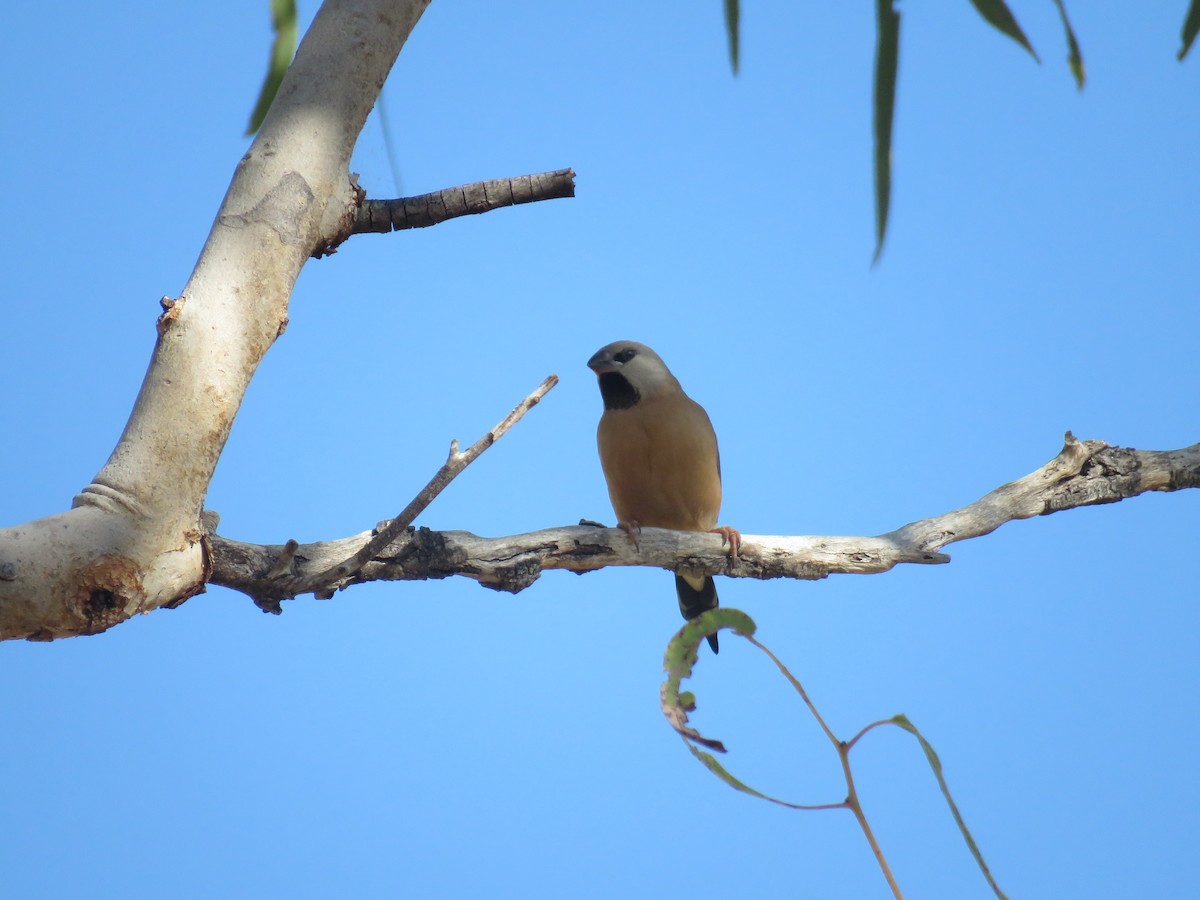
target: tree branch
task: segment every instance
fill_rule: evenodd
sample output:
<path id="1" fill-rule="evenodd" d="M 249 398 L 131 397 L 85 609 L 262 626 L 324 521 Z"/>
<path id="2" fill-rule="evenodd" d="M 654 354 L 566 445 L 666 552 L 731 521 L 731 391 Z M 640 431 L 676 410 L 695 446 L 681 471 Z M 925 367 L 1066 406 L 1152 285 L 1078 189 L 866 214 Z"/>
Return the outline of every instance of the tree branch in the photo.
<path id="1" fill-rule="evenodd" d="M 494 427 L 465 451 L 459 452 L 457 439 L 452 441 L 447 461 L 419 493 L 396 518 L 379 525 L 369 539 L 345 559 L 313 574 L 299 576 L 291 574 L 297 557 L 305 555 L 296 541 L 288 540 L 266 573 L 265 580 L 271 587 L 270 592 L 258 592 L 253 595 L 257 604 L 267 612 L 280 613 L 279 601 L 303 593 L 312 593 L 319 599 L 327 599 L 350 582 L 368 562 L 396 540 L 429 505 L 465 468 L 498 440 L 512 427 L 558 383 L 558 376 L 552 374 Z"/>
<path id="2" fill-rule="evenodd" d="M 534 582 L 544 569 L 565 569 L 580 573 L 611 566 L 653 566 L 698 574 L 726 574 L 734 577 L 820 579 L 832 574 L 878 574 L 901 564 L 942 564 L 951 560 L 938 550 L 950 543 L 985 535 L 1007 522 L 1078 507 L 1114 502 L 1148 492 L 1200 487 L 1200 443 L 1175 451 L 1144 451 L 1115 447 L 1098 440 L 1079 442 L 1068 431 L 1062 452 L 1035 472 L 1000 487 L 966 507 L 912 523 L 877 537 L 744 535 L 737 563 L 731 563 L 718 535 L 644 528 L 639 535 L 640 552 L 620 529 L 581 524 L 498 538 L 481 537 L 467 532 L 407 528 L 402 536 L 377 552 L 355 573 L 337 586 L 376 580 L 421 580 L 463 575 L 491 588 L 516 593 Z M 258 597 L 281 596 L 270 572 L 286 546 L 247 544 L 211 534 L 212 582 Z M 298 577 L 322 571 L 366 545 L 377 531 L 331 541 L 302 545 L 294 551 Z"/>
<path id="3" fill-rule="evenodd" d="M 380 233 L 431 226 L 455 217 L 478 214 L 509 206 L 552 199 L 575 197 L 574 170 L 562 169 L 553 172 L 477 182 L 411 197 L 387 200 L 364 200 L 359 204 L 349 234 Z"/>
<path id="4" fill-rule="evenodd" d="M 286 326 L 289 297 L 298 274 L 315 249 L 332 244 L 351 226 L 359 197 L 347 173 L 352 150 L 390 68 L 430 0 L 325 0 L 301 43 L 256 138 L 237 166 L 198 261 L 180 296 L 164 303 L 156 345 L 127 425 L 105 466 L 75 498 L 71 509 L 21 525 L 0 529 L 0 569 L 13 577 L 0 579 L 0 639 L 44 639 L 98 633 L 141 612 L 177 603 L 202 590 L 210 574 L 201 514 L 209 483 L 246 390 L 262 358 Z"/>

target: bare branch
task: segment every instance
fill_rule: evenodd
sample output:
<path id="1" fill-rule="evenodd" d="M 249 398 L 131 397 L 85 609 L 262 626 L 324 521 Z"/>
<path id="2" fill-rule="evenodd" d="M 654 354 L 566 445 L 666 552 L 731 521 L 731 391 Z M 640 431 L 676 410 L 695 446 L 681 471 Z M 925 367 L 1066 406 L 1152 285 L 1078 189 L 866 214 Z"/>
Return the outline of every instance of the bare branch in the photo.
<path id="1" fill-rule="evenodd" d="M 1169 492 L 1180 489 L 1200 487 L 1200 443 L 1175 451 L 1141 451 L 1130 448 L 1113 447 L 1100 440 L 1079 441 L 1068 430 L 1061 453 L 1035 472 L 998 488 L 969 506 L 940 516 L 911 523 L 884 536 L 904 545 L 926 551 L 937 550 L 949 543 L 985 535 L 1007 522 L 1079 507 L 1116 502 L 1149 491 Z"/>
<path id="2" fill-rule="evenodd" d="M 452 441 L 447 461 L 397 517 L 377 528 L 372 535 L 347 557 L 323 570 L 316 570 L 314 574 L 297 574 L 293 567 L 297 555 L 308 556 L 293 539 L 288 541 L 266 572 L 265 581 L 271 586 L 269 590 L 253 593 L 257 604 L 267 612 L 280 612 L 279 601 L 303 593 L 312 593 L 319 599 L 328 599 L 358 574 L 364 565 L 396 540 L 445 488 L 469 465 L 498 440 L 512 427 L 558 383 L 558 376 L 553 374 L 548 377 L 493 428 L 465 451 L 459 451 L 457 439 Z"/>
<path id="3" fill-rule="evenodd" d="M 1068 432 L 1063 452 L 1038 470 L 993 491 L 969 506 L 915 522 L 878 537 L 832 536 L 743 536 L 738 561 L 732 564 L 718 535 L 647 528 L 639 534 L 640 551 L 620 529 L 582 525 L 496 538 L 481 537 L 464 531 L 437 532 L 410 528 L 387 546 L 380 546 L 353 575 L 342 578 L 339 587 L 371 580 L 423 580 L 463 575 L 487 587 L 516 593 L 534 582 L 544 569 L 565 569 L 580 573 L 611 566 L 654 566 L 673 570 L 754 578 L 822 579 L 832 573 L 877 575 L 899 564 L 939 564 L 951 561 L 939 548 L 953 542 L 985 535 L 1006 522 L 1083 506 L 1114 502 L 1148 492 L 1200 487 L 1200 443 L 1176 451 L 1144 451 L 1110 446 L 1101 440 L 1079 442 Z M 258 597 L 277 596 L 277 585 L 267 576 L 285 547 L 246 544 L 211 534 L 212 582 Z M 372 540 L 372 532 L 338 540 L 302 545 L 295 552 L 298 579 L 329 568 Z"/>
<path id="4" fill-rule="evenodd" d="M 238 164 L 193 271 L 179 296 L 164 301 L 154 350 L 125 429 L 104 466 L 75 498 L 70 509 L 0 530 L 0 631 L 0 640 L 24 638 L 41 640 L 100 632 L 143 612 L 177 604 L 203 589 L 210 573 L 201 512 L 212 476 L 248 386 L 261 361 L 287 323 L 289 300 L 296 278 L 315 248 L 330 246 L 350 227 L 360 199 L 348 175 L 350 155 L 394 61 L 430 0 L 325 0 L 299 47 L 259 133 Z"/>
<path id="5" fill-rule="evenodd" d="M 477 182 L 411 197 L 387 200 L 365 200 L 359 205 L 350 229 L 351 234 L 380 233 L 431 226 L 455 217 L 478 214 L 509 206 L 552 199 L 575 197 L 574 170 L 562 169 L 553 172 Z"/>

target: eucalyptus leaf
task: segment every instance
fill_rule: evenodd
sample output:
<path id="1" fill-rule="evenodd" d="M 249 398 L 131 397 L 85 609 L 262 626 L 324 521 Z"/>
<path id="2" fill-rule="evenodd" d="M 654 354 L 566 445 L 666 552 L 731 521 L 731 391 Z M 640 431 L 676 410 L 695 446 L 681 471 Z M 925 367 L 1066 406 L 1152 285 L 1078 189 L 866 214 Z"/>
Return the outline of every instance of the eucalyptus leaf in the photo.
<path id="1" fill-rule="evenodd" d="M 1181 33 L 1182 46 L 1177 55 L 1177 60 L 1182 61 L 1190 50 L 1192 44 L 1200 30 L 1200 0 L 1192 0 L 1189 7 Z"/>
<path id="2" fill-rule="evenodd" d="M 664 654 L 664 670 L 668 677 L 660 687 L 660 707 L 673 728 L 686 739 L 718 752 L 726 752 L 720 741 L 702 736 L 688 721 L 688 714 L 695 710 L 696 700 L 690 691 L 681 691 L 681 682 L 690 677 L 698 658 L 700 641 L 726 627 L 743 636 L 753 636 L 757 626 L 748 615 L 734 608 L 717 608 L 687 622 L 670 641 Z"/>
<path id="3" fill-rule="evenodd" d="M 739 34 L 740 20 L 740 0 L 724 0 L 725 23 L 727 32 L 731 65 L 734 74 L 738 74 L 739 66 L 739 50 L 740 38 Z"/>
<path id="4" fill-rule="evenodd" d="M 1039 58 L 1020 27 L 1011 11 L 1003 0 L 971 0 L 972 4 L 984 19 L 995 28 L 1018 43 L 1030 53 L 1034 59 L 1040 62 Z"/>
<path id="5" fill-rule="evenodd" d="M 900 15 L 894 6 L 894 0 L 876 0 L 878 37 L 874 78 L 874 173 L 876 224 L 876 245 L 872 262 L 878 262 L 885 242 L 890 206 L 892 141 L 898 62 Z"/>
<path id="6" fill-rule="evenodd" d="M 912 734 L 918 741 L 928 761 L 955 821 L 981 871 L 998 898 L 1006 899 L 1006 895 L 1002 892 L 991 873 L 952 796 L 943 774 L 942 764 L 934 748 L 904 714 L 898 714 L 888 722 Z"/>
<path id="7" fill-rule="evenodd" d="M 269 58 L 267 73 L 250 119 L 246 134 L 254 135 L 261 126 L 276 95 L 296 50 L 298 32 L 295 0 L 270 0 L 272 24 L 275 35 Z"/>
<path id="8" fill-rule="evenodd" d="M 731 774 L 720 762 L 716 757 L 693 746 L 689 743 L 688 748 L 712 773 L 735 789 L 747 794 L 776 804 L 787 808 L 799 810 L 815 810 L 845 807 L 844 803 L 837 804 L 805 805 L 792 803 L 763 793 L 747 785 Z"/>
<path id="9" fill-rule="evenodd" d="M 1054 0 L 1064 28 L 1069 50 L 1068 63 L 1078 89 L 1082 91 L 1085 81 L 1085 69 L 1079 45 L 1075 34 L 1069 20 L 1063 0 Z"/>

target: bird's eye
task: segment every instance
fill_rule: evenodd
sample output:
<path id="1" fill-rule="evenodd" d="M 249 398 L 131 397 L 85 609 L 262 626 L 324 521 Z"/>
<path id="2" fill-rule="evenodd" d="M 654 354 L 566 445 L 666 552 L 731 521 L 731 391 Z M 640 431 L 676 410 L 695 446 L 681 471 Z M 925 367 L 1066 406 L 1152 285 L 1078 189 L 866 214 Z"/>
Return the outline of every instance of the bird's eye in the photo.
<path id="1" fill-rule="evenodd" d="M 626 348 L 616 353 L 613 358 L 617 363 L 626 363 L 636 355 L 636 350 L 630 348 Z"/>

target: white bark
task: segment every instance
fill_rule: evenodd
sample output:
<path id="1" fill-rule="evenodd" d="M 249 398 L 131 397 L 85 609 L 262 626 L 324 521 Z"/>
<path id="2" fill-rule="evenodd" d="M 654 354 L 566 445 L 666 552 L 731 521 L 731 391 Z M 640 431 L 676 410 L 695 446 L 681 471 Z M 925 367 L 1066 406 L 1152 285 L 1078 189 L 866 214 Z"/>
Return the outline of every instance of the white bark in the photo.
<path id="1" fill-rule="evenodd" d="M 879 574 L 899 564 L 943 564 L 951 558 L 940 550 L 950 543 L 985 535 L 1008 522 L 1085 506 L 1112 503 L 1148 492 L 1200 487 L 1200 443 L 1174 451 L 1144 451 L 1111 446 L 1100 440 L 1079 442 L 1068 432 L 1062 452 L 1035 472 L 999 487 L 968 506 L 914 522 L 879 536 L 766 536 L 743 534 L 738 560 L 730 560 L 719 535 L 648 528 L 641 530 L 636 548 L 621 529 L 579 525 L 491 539 L 463 531 L 410 530 L 334 587 L 372 580 L 420 580 L 462 575 L 493 589 L 516 592 L 532 584 L 545 569 L 564 569 L 580 573 L 610 566 L 655 566 L 679 571 L 756 578 L 822 579 L 831 574 Z M 264 610 L 279 612 L 279 601 L 313 589 L 314 577 L 360 550 L 373 538 L 370 532 L 336 540 L 302 545 L 255 545 L 212 536 L 213 573 L 210 581 L 248 593 Z"/>
<path id="2" fill-rule="evenodd" d="M 199 517 L 211 478 L 246 389 L 267 350 L 286 326 L 288 301 L 300 269 L 317 249 L 338 243 L 353 224 L 354 196 L 348 172 L 351 151 L 391 66 L 430 0 L 327 0 L 304 39 L 257 138 L 239 164 L 191 278 L 178 299 L 165 301 L 156 347 L 127 426 L 107 463 L 66 512 L 0 531 L 0 638 L 44 639 L 99 632 L 139 612 L 177 603 L 202 589 L 208 576 Z"/>

